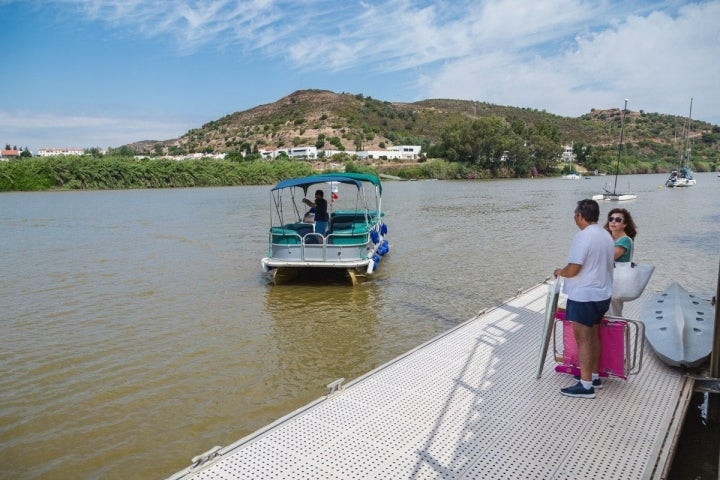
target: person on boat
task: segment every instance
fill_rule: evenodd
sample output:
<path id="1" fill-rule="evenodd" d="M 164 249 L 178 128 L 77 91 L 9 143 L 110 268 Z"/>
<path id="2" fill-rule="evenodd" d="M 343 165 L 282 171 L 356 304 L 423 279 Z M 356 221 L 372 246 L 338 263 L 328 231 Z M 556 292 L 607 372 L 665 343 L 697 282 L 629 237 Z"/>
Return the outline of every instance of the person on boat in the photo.
<path id="1" fill-rule="evenodd" d="M 315 193 L 315 201 L 313 202 L 306 198 L 303 198 L 302 202 L 315 209 L 315 214 L 314 218 L 315 222 L 315 232 L 325 236 L 327 230 L 329 218 L 328 211 L 328 206 L 327 202 L 324 198 L 324 194 L 322 190 L 318 189 Z"/>
<path id="2" fill-rule="evenodd" d="M 614 208 L 607 214 L 607 221 L 604 227 L 611 235 L 615 243 L 614 256 L 615 262 L 619 263 L 632 261 L 634 250 L 634 241 L 637 233 L 637 229 L 633 219 L 629 211 L 624 208 Z M 612 299 L 608 313 L 613 316 L 621 316 L 623 308 L 623 301 Z"/>
<path id="3" fill-rule="evenodd" d="M 599 377 L 600 344 L 598 330 L 602 318 L 609 308 L 612 291 L 614 248 L 613 240 L 598 224 L 600 208 L 597 202 L 590 199 L 584 199 L 577 202 L 577 206 L 574 212 L 574 221 L 580 230 L 573 238 L 566 266 L 553 270 L 554 277 L 561 276 L 565 278 L 563 289 L 567 296 L 566 319 L 571 321 L 574 336 L 577 346 L 581 374 L 577 384 L 560 390 L 561 394 L 572 397 L 587 398 L 595 398 L 595 388 L 602 388 L 602 383 Z"/>

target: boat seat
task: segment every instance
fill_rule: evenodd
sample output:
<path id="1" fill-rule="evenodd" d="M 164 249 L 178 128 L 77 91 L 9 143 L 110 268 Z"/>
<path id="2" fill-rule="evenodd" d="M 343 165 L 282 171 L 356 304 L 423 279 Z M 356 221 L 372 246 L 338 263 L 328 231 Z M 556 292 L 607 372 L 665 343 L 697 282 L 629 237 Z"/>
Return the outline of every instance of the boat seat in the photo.
<path id="1" fill-rule="evenodd" d="M 328 236 L 330 244 L 335 244 L 351 245 L 358 244 L 364 244 L 368 242 L 369 226 L 363 222 L 361 223 L 335 223 Z"/>
<path id="2" fill-rule="evenodd" d="M 353 228 L 353 224 L 350 222 L 339 223 L 337 222 L 333 222 L 332 226 L 332 230 L 337 231 L 348 230 Z"/>
<path id="3" fill-rule="evenodd" d="M 277 244 L 291 245 L 294 244 L 300 244 L 302 237 L 313 232 L 313 224 L 299 222 L 295 223 L 287 224 L 280 227 L 271 227 L 272 243 Z"/>

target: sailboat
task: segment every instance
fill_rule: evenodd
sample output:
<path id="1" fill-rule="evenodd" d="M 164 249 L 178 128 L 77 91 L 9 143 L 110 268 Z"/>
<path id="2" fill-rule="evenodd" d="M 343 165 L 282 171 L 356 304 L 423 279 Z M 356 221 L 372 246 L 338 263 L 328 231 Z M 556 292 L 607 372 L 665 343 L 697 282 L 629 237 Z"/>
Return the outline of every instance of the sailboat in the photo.
<path id="1" fill-rule="evenodd" d="M 570 180 L 577 180 L 582 178 L 578 173 L 573 167 L 573 160 L 574 156 L 572 143 L 570 146 L 565 146 L 562 156 L 564 163 L 570 163 L 570 171 L 566 174 L 562 176 L 563 179 Z"/>
<path id="2" fill-rule="evenodd" d="M 623 142 L 624 136 L 624 123 L 627 107 L 628 99 L 625 99 L 624 107 L 621 118 L 620 142 L 619 143 L 618 152 L 613 190 L 610 192 L 608 188 L 604 186 L 604 192 L 593 196 L 592 199 L 597 200 L 623 201 L 630 200 L 637 198 L 637 195 L 632 193 L 619 193 L 617 190 L 617 182 L 619 171 L 619 165 L 622 151 L 624 146 Z"/>
<path id="3" fill-rule="evenodd" d="M 689 114 L 685 121 L 683 128 L 683 150 L 680 161 L 681 166 L 680 166 L 679 170 L 673 170 L 670 175 L 665 184 L 665 186 L 670 188 L 677 187 L 687 187 L 696 185 L 696 181 L 694 178 L 693 173 L 689 165 L 690 149 L 691 151 L 689 136 L 691 124 L 692 105 L 693 100 L 691 97 Z"/>

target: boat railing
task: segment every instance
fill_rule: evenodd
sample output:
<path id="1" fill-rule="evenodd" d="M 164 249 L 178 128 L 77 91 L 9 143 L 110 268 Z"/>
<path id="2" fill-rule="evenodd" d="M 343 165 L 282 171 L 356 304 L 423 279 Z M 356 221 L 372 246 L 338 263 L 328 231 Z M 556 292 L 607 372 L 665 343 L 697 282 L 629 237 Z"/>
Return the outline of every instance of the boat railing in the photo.
<path id="1" fill-rule="evenodd" d="M 372 228 L 371 226 L 363 222 L 351 223 L 335 223 L 330 232 L 326 237 L 326 241 L 330 244 L 337 245 L 362 245 L 367 244 L 370 240 L 370 232 Z"/>
<path id="2" fill-rule="evenodd" d="M 312 225 L 306 224 L 290 224 L 279 227 L 272 227 L 269 234 L 270 252 L 270 257 L 280 259 L 293 261 L 332 261 L 355 260 L 364 256 L 365 252 L 360 249 L 372 241 L 371 233 L 374 227 L 362 222 L 348 224 L 336 223 L 333 230 L 324 236 L 312 231 Z"/>

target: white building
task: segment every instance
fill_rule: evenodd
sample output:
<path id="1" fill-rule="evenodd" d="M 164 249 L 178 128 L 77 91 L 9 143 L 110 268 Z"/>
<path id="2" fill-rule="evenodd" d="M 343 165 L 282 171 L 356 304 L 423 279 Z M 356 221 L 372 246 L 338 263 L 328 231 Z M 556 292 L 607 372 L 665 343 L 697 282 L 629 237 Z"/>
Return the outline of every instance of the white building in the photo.
<path id="1" fill-rule="evenodd" d="M 7 161 L 11 159 L 15 159 L 19 158 L 20 154 L 20 151 L 16 149 L 2 149 L 2 151 L 0 151 L 0 161 Z"/>
<path id="2" fill-rule="evenodd" d="M 573 150 L 573 146 L 572 144 L 568 146 L 567 145 L 563 147 L 562 160 L 563 162 L 568 163 L 572 163 L 574 160 L 575 155 L 574 154 Z"/>
<path id="3" fill-rule="evenodd" d="M 285 153 L 289 158 L 298 159 L 316 159 L 318 155 L 317 147 L 313 146 L 299 146 L 301 147 L 286 148 L 271 150 L 266 150 L 262 149 L 258 151 L 264 159 L 273 159 L 278 157 L 281 153 Z"/>
<path id="4" fill-rule="evenodd" d="M 37 155 L 41 157 L 58 156 L 80 155 L 84 155 L 84 149 L 80 148 L 40 148 Z"/>
<path id="5" fill-rule="evenodd" d="M 290 158 L 302 158 L 313 159 L 317 158 L 318 153 L 316 146 L 305 146 L 301 147 L 294 147 L 288 150 L 287 153 Z"/>
<path id="6" fill-rule="evenodd" d="M 389 150 L 372 150 L 357 152 L 354 154 L 359 158 L 365 158 L 376 159 L 385 158 L 389 160 L 403 159 L 403 155 L 401 151 L 388 149 Z"/>
<path id="7" fill-rule="evenodd" d="M 420 146 L 403 145 L 399 146 L 392 146 L 384 150 L 369 150 L 352 152 L 348 151 L 343 152 L 335 150 L 324 150 L 326 158 L 338 153 L 346 153 L 352 155 L 354 155 L 360 159 L 378 159 L 382 158 L 390 160 L 415 160 L 419 158 L 421 153 L 422 147 Z"/>
<path id="8" fill-rule="evenodd" d="M 405 145 L 398 146 L 393 146 L 386 149 L 389 151 L 396 151 L 400 153 L 400 158 L 410 160 L 419 158 L 421 151 L 421 146 Z"/>
<path id="9" fill-rule="evenodd" d="M 361 159 L 369 158 L 374 159 L 384 158 L 391 159 L 410 160 L 419 158 L 421 151 L 421 146 L 392 146 L 385 150 L 353 151 L 329 150 L 326 149 L 321 151 L 325 158 L 329 158 L 336 154 L 342 153 L 355 156 Z M 289 158 L 300 159 L 318 159 L 318 151 L 316 147 L 312 146 L 302 146 L 298 147 L 272 150 L 258 150 L 263 159 L 276 159 L 281 153 L 285 153 Z"/>

